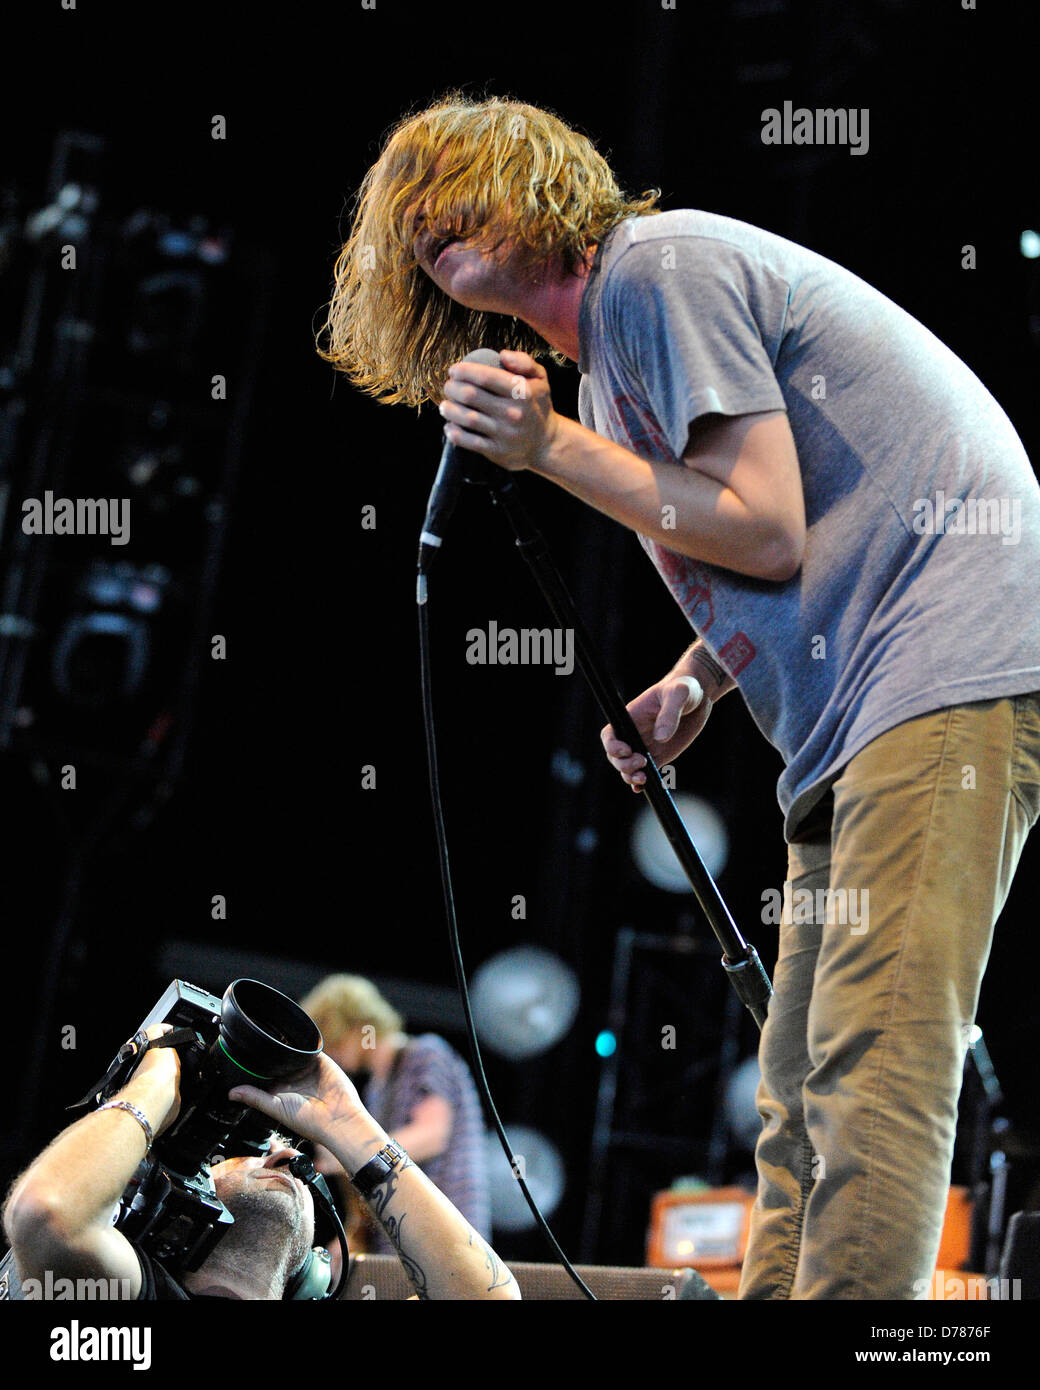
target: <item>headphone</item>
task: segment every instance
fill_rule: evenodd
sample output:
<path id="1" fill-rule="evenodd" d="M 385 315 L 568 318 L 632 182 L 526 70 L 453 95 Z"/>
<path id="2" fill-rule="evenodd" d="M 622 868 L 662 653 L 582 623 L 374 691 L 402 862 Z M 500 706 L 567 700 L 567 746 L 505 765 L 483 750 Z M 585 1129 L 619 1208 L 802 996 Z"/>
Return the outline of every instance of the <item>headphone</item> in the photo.
<path id="1" fill-rule="evenodd" d="M 332 1276 L 331 1263 L 331 1255 L 327 1249 L 315 1246 L 308 1254 L 303 1264 L 287 1283 L 283 1296 L 283 1300 L 300 1301 L 323 1301 L 330 1296 L 328 1291 Z"/>

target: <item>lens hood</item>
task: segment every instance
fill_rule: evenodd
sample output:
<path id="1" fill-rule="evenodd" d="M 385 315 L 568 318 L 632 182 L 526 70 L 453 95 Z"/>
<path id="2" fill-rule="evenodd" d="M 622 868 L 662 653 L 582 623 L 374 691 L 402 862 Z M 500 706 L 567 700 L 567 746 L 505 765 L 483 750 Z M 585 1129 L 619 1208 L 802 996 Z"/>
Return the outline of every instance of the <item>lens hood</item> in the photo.
<path id="1" fill-rule="evenodd" d="M 272 987 L 254 979 L 239 979 L 229 985 L 223 996 L 219 1036 L 222 1050 L 237 1068 L 259 1081 L 281 1080 L 306 1070 L 323 1049 L 323 1040 L 319 1029 L 296 1002 Z"/>

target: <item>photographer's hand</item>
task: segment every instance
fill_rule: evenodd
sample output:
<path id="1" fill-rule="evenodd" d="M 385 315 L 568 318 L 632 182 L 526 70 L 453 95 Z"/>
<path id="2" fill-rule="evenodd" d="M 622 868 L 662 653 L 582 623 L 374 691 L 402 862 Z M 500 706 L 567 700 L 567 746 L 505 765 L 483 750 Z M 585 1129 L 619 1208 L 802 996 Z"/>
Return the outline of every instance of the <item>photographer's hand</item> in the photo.
<path id="1" fill-rule="evenodd" d="M 139 1088 L 145 1086 L 153 1089 L 157 1108 L 163 1112 L 158 1125 L 153 1127 L 156 1137 L 175 1122 L 180 1108 L 179 1082 L 180 1078 L 180 1057 L 175 1047 L 167 1046 L 159 1048 L 149 1048 L 144 1054 L 125 1090 L 137 1083 Z M 150 1039 L 160 1037 L 174 1030 L 172 1024 L 164 1023 L 150 1026 L 145 1035 Z M 121 1091 L 114 1099 L 119 1100 L 126 1098 Z"/>
<path id="2" fill-rule="evenodd" d="M 517 1299 L 521 1295 L 509 1270 L 442 1192 L 406 1156 L 365 1199 L 389 1237 L 420 1299 Z M 352 1082 L 324 1052 L 304 1077 L 273 1087 L 270 1093 L 247 1086 L 233 1087 L 228 1097 L 253 1106 L 278 1124 L 329 1149 L 348 1175 L 354 1176 L 388 1141 L 390 1137 L 364 1107 Z"/>
<path id="3" fill-rule="evenodd" d="M 54 1278 L 110 1278 L 111 1298 L 136 1298 L 141 1286 L 141 1268 L 132 1247 L 110 1223 L 119 1199 L 148 1150 L 147 1132 L 157 1135 L 175 1119 L 179 1108 L 179 1058 L 173 1047 L 147 1050 L 127 1085 L 111 1099 L 129 1108 L 101 1108 L 84 1116 L 55 1139 L 16 1182 L 4 1210 L 4 1227 L 15 1253 L 20 1277 L 43 1280 L 49 1270 Z M 158 1024 L 147 1030 L 150 1038 L 170 1030 L 171 1024 Z"/>
<path id="4" fill-rule="evenodd" d="M 246 1085 L 233 1087 L 228 1098 L 250 1105 L 299 1136 L 332 1148 L 331 1135 L 342 1133 L 359 1134 L 366 1133 L 370 1141 L 378 1128 L 364 1107 L 354 1085 L 343 1071 L 325 1053 L 321 1053 L 304 1074 L 289 1081 L 273 1084 L 269 1091 Z"/>

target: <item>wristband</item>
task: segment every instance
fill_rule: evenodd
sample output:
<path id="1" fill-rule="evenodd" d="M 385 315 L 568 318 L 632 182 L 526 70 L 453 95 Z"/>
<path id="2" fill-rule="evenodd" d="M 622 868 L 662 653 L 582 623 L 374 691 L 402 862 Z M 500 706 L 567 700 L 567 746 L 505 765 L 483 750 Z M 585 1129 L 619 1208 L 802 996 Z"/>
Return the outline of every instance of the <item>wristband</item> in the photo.
<path id="1" fill-rule="evenodd" d="M 370 1197 L 373 1191 L 385 1181 L 398 1165 L 408 1157 L 403 1148 L 391 1138 L 376 1155 L 362 1166 L 350 1180 L 357 1192 L 364 1198 Z"/>
<path id="2" fill-rule="evenodd" d="M 688 695 L 683 707 L 683 713 L 690 713 L 700 705 L 705 697 L 705 693 L 700 681 L 693 677 L 683 676 L 675 678 L 687 687 Z"/>
<path id="3" fill-rule="evenodd" d="M 147 1146 L 146 1153 L 150 1152 L 154 1139 L 154 1134 L 151 1126 L 144 1112 L 134 1104 L 124 1100 L 119 1101 L 113 1100 L 99 1106 L 96 1113 L 106 1110 L 118 1109 L 123 1110 L 132 1115 L 142 1127 L 145 1133 Z"/>

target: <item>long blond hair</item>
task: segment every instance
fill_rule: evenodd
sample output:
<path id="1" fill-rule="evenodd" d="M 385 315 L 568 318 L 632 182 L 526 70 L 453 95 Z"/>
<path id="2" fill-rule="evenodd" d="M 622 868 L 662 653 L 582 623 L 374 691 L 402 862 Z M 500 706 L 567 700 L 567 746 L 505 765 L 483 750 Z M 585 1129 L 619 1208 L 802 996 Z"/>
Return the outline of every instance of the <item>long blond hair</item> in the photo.
<path id="1" fill-rule="evenodd" d="M 473 99 L 452 91 L 422 112 L 404 117 L 391 129 L 378 160 L 369 170 L 357 194 L 351 231 L 334 264 L 334 291 L 318 339 L 318 353 L 364 391 L 389 403 L 420 404 L 441 399 L 448 366 L 479 346 L 509 348 L 565 360 L 520 319 L 464 308 L 440 290 L 420 267 L 412 247 L 423 225 L 435 235 L 474 235 L 489 250 L 514 237 L 518 253 L 533 265 L 557 258 L 567 271 L 574 271 L 588 249 L 624 218 L 656 211 L 657 189 L 633 200 L 621 191 L 609 166 L 588 139 L 545 110 L 508 98 Z"/>

